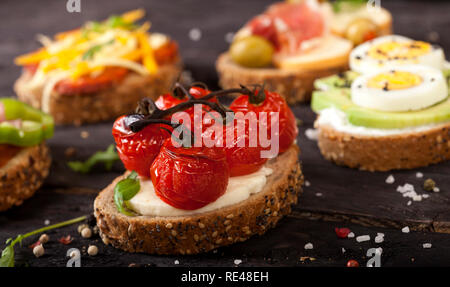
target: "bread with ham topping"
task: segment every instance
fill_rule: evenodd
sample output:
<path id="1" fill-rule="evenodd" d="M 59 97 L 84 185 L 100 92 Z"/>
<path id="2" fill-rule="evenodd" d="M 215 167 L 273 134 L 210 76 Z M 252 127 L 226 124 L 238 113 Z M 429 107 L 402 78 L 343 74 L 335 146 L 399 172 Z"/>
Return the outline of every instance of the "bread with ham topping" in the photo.
<path id="1" fill-rule="evenodd" d="M 299 149 L 295 144 L 285 152 L 267 163 L 267 167 L 271 168 L 274 172 L 268 176 L 266 186 L 258 193 L 252 195 L 247 199 L 239 203 L 208 212 L 184 216 L 163 217 L 147 216 L 140 216 L 130 217 L 118 212 L 113 199 L 115 186 L 124 176 L 118 177 L 98 195 L 94 203 L 94 212 L 103 242 L 128 252 L 141 252 L 153 254 L 194 254 L 208 251 L 237 242 L 245 241 L 254 235 L 265 233 L 269 228 L 273 228 L 282 217 L 290 213 L 292 205 L 297 203 L 297 197 L 302 190 L 303 176 L 298 159 Z"/>

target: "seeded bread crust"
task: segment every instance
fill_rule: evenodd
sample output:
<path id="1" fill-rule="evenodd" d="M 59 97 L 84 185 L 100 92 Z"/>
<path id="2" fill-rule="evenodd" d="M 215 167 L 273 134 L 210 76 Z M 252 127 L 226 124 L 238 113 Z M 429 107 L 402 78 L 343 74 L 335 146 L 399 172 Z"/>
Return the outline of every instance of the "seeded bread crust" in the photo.
<path id="1" fill-rule="evenodd" d="M 37 189 L 39 189 L 45 179 L 48 175 L 51 163 L 51 159 L 49 150 L 45 143 L 39 144 L 41 145 L 26 148 L 21 151 L 5 165 L 0 168 L 0 211 L 4 211 L 12 207 L 21 205 L 25 199 L 27 199 L 33 195 Z"/>
<path id="2" fill-rule="evenodd" d="M 411 169 L 441 162 L 446 160 L 450 160 L 450 123 L 446 123 L 426 131 L 410 133 L 400 135 L 382 136 L 362 136 L 345 133 L 338 131 L 327 125 L 321 125 L 317 126 L 319 132 L 318 139 L 319 148 L 323 156 L 327 159 L 339 165 L 371 171 L 385 171 L 397 169 Z"/>
<path id="3" fill-rule="evenodd" d="M 71 124 L 80 125 L 86 123 L 91 123 L 110 120 L 134 110 L 138 101 L 144 97 L 155 99 L 160 95 L 169 91 L 180 75 L 182 70 L 182 65 L 180 59 L 173 64 L 161 66 L 155 75 L 143 76 L 133 72 L 129 72 L 121 81 L 113 83 L 112 86 L 95 93 L 61 94 L 54 91 L 51 93 L 49 106 L 50 112 L 57 124 Z M 43 88 L 41 87 L 30 91 L 25 89 L 25 85 L 31 78 L 30 72 L 24 72 L 14 85 L 14 89 L 19 99 L 24 102 L 36 108 L 41 109 Z"/>
<path id="4" fill-rule="evenodd" d="M 273 173 L 267 178 L 267 183 L 262 191 L 251 196 L 243 202 L 208 212 L 186 216 L 164 217 L 139 216 L 129 217 L 118 212 L 113 201 L 113 189 L 116 184 L 123 176 L 117 178 L 98 195 L 94 203 L 94 212 L 103 242 L 129 252 L 143 252 L 153 254 L 194 254 L 209 251 L 216 248 L 238 242 L 244 241 L 256 234 L 263 234 L 270 228 L 274 227 L 283 216 L 290 213 L 292 205 L 297 203 L 297 196 L 302 190 L 303 177 L 298 159 L 299 149 L 293 145 L 290 149 L 275 159 L 268 161 L 267 166 L 273 169 Z"/>
<path id="5" fill-rule="evenodd" d="M 216 68 L 218 72 L 220 85 L 225 89 L 239 87 L 240 84 L 246 85 L 266 83 L 266 89 L 279 93 L 284 96 L 289 104 L 294 104 L 300 102 L 305 102 L 311 100 L 311 94 L 314 88 L 313 84 L 316 79 L 336 74 L 343 71 L 348 70 L 348 63 L 340 67 L 323 69 L 322 70 L 306 71 L 299 70 L 297 71 L 272 68 L 248 68 L 237 65 L 231 59 L 228 53 L 222 53 L 219 57 L 216 63 Z"/>

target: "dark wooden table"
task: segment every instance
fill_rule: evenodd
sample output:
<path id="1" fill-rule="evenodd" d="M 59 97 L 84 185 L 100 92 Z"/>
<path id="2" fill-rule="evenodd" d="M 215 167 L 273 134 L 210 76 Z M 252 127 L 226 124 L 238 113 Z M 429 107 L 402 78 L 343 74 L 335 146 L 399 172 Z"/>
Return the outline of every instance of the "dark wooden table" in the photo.
<path id="1" fill-rule="evenodd" d="M 46 255 L 36 260 L 28 246 L 37 238 L 26 240 L 22 248 L 16 247 L 17 264 L 35 266 L 66 266 L 66 251 L 73 246 L 82 250 L 90 244 L 96 244 L 100 250 L 98 257 L 90 257 L 83 253 L 81 266 L 127 266 L 132 263 L 145 266 L 175 266 L 174 261 L 179 260 L 181 266 L 233 266 L 234 259 L 243 259 L 241 266 L 345 266 L 348 259 L 355 259 L 365 266 L 367 249 L 374 247 L 383 247 L 382 266 L 450 266 L 450 224 L 450 162 L 416 170 L 392 172 L 397 182 L 392 185 L 385 184 L 385 179 L 391 173 L 369 173 L 338 167 L 326 161 L 320 156 L 316 143 L 306 138 L 304 132 L 311 127 L 315 116 L 306 104 L 293 107 L 295 115 L 303 121 L 298 138 L 302 151 L 301 158 L 305 175 L 309 183 L 292 214 L 283 220 L 275 229 L 248 241 L 205 254 L 193 256 L 153 256 L 142 254 L 128 254 L 102 244 L 98 237 L 83 239 L 76 233 L 76 225 L 49 232 L 51 241 L 45 245 Z M 75 27 L 88 20 L 99 19 L 139 7 L 145 8 L 152 23 L 152 30 L 170 34 L 179 42 L 186 67 L 196 79 L 206 82 L 213 88 L 217 88 L 217 76 L 214 69 L 214 61 L 218 54 L 227 49 L 225 35 L 236 30 L 271 1 L 252 0 L 236 1 L 89 1 L 82 0 L 82 13 L 67 14 L 64 1 L 17 1 L 1 0 L 0 5 L 0 96 L 14 96 L 11 86 L 21 71 L 11 63 L 14 57 L 39 47 L 33 37 L 40 32 L 49 35 Z M 83 159 L 112 143 L 111 122 L 80 127 L 58 127 L 54 138 L 49 142 L 54 160 L 50 176 L 41 190 L 21 206 L 0 214 L 0 243 L 10 237 L 42 226 L 47 219 L 53 223 L 91 213 L 93 200 L 98 192 L 124 170 L 119 162 L 110 173 L 99 167 L 90 175 L 75 174 L 66 165 L 68 160 Z M 450 3 L 443 1 L 381 1 L 394 14 L 394 30 L 399 34 L 440 44 L 450 53 L 450 38 L 446 35 L 450 26 Z M 407 182 L 413 184 L 420 193 L 423 180 L 416 178 L 416 171 L 423 172 L 424 178 L 433 178 L 438 184 L 442 192 L 430 194 L 430 198 L 407 206 L 407 200 L 395 191 L 396 187 Z M 357 235 L 371 235 L 370 242 L 358 243 L 353 239 L 338 239 L 333 231 L 336 226 L 348 227 Z M 199 28 L 203 35 L 199 41 L 191 41 L 188 35 L 191 28 Z M 69 245 L 61 245 L 56 239 L 71 233 L 75 240 Z M 385 241 L 379 245 L 373 241 L 378 232 L 385 233 Z M 66 157 L 65 150 L 70 147 L 76 148 L 76 155 L 70 159 Z M 314 250 L 304 250 L 304 244 L 313 242 Z M 408 234 L 400 232 L 405 225 L 414 230 Z M 432 249 L 423 249 L 422 243 L 432 243 Z M 85 140 L 81 136 L 83 130 L 90 134 Z"/>

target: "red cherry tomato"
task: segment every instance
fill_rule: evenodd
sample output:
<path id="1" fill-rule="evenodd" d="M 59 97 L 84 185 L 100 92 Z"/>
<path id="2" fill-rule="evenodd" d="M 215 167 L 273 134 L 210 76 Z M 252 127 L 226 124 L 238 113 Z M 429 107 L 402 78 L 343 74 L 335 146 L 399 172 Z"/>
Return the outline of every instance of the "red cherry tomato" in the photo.
<path id="1" fill-rule="evenodd" d="M 267 131 L 268 139 L 270 139 L 271 129 L 276 122 L 271 120 L 270 112 L 279 112 L 279 152 L 281 153 L 287 150 L 291 146 L 298 134 L 295 117 L 282 96 L 276 93 L 265 91 L 266 97 L 264 101 L 258 105 L 250 104 L 248 95 L 242 95 L 235 99 L 229 107 L 235 112 L 243 112 L 244 114 L 248 112 L 254 112 L 259 120 L 259 113 L 263 112 L 267 113 L 267 119 L 269 123 L 269 126 Z"/>
<path id="2" fill-rule="evenodd" d="M 167 139 L 151 167 L 151 177 L 157 196 L 166 203 L 176 208 L 187 210 L 192 210 L 200 208 L 214 201 L 225 193 L 228 184 L 229 172 L 224 150 L 220 148 L 194 147 L 186 148 L 173 146 L 171 139 Z"/>
<path id="3" fill-rule="evenodd" d="M 125 116 L 121 116 L 114 122 L 112 133 L 116 143 L 118 154 L 127 170 L 134 170 L 141 176 L 150 177 L 150 167 L 159 152 L 164 140 L 170 137 L 170 133 L 163 128 L 171 128 L 161 124 L 153 124 L 149 125 L 142 130 L 136 133 L 131 132 L 124 122 Z"/>

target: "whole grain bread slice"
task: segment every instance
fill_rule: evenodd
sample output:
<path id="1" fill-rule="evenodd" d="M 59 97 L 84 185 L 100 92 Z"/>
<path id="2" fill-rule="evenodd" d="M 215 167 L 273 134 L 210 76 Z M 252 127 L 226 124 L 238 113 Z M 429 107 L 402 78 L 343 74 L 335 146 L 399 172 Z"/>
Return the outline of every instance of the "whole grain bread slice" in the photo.
<path id="1" fill-rule="evenodd" d="M 244 85 L 261 84 L 266 83 L 266 89 L 279 93 L 284 96 L 286 100 L 289 104 L 294 104 L 300 102 L 305 102 L 311 100 L 311 94 L 314 88 L 313 84 L 316 79 L 332 75 L 347 70 L 348 66 L 347 62 L 341 66 L 331 68 L 314 70 L 294 70 L 271 68 L 248 68 L 237 65 L 231 59 L 228 53 L 223 53 L 217 58 L 216 67 L 219 77 L 219 82 L 223 89 L 240 87 L 240 83 Z"/>
<path id="2" fill-rule="evenodd" d="M 25 199 L 27 199 L 33 195 L 37 189 L 39 189 L 45 179 L 48 175 L 51 162 L 51 158 L 49 150 L 45 143 L 41 143 L 40 145 L 25 148 L 21 151 L 5 165 L 0 168 L 0 211 L 4 211 L 14 206 L 21 205 Z"/>
<path id="3" fill-rule="evenodd" d="M 94 203 L 94 212 L 102 239 L 105 243 L 129 252 L 142 252 L 154 254 L 194 254 L 208 251 L 219 247 L 246 240 L 256 234 L 262 234 L 270 228 L 274 227 L 280 219 L 291 211 L 291 205 L 297 203 L 297 196 L 302 191 L 301 186 L 303 177 L 298 159 L 299 148 L 293 145 L 289 150 L 268 162 L 267 166 L 273 169 L 273 173 L 267 178 L 267 183 L 262 191 L 239 203 L 208 212 L 186 216 L 162 217 L 141 216 L 129 217 L 118 212 L 113 200 L 114 186 L 123 176 L 117 178 L 98 195 Z"/>
<path id="4" fill-rule="evenodd" d="M 182 65 L 180 59 L 174 63 L 161 66 L 156 74 L 145 76 L 130 72 L 120 81 L 114 83 L 109 87 L 95 93 L 61 94 L 53 91 L 50 97 L 49 108 L 49 112 L 53 117 L 56 124 L 73 124 L 78 125 L 86 123 L 91 123 L 113 119 L 135 109 L 137 102 L 144 97 L 155 99 L 160 95 L 169 91 L 180 76 L 182 69 Z M 29 104 L 35 108 L 42 109 L 42 102 L 43 86 L 29 91 L 26 87 L 26 83 L 30 81 L 32 76 L 29 72 L 24 71 L 20 78 L 14 83 L 14 89 L 19 99 L 24 102 Z"/>
<path id="5" fill-rule="evenodd" d="M 371 171 L 385 171 L 397 169 L 411 169 L 441 162 L 446 160 L 450 160 L 450 123 L 445 123 L 424 131 L 385 136 L 371 136 L 351 134 L 339 131 L 328 125 L 318 125 L 318 146 L 323 156 L 327 159 L 339 165 Z"/>

